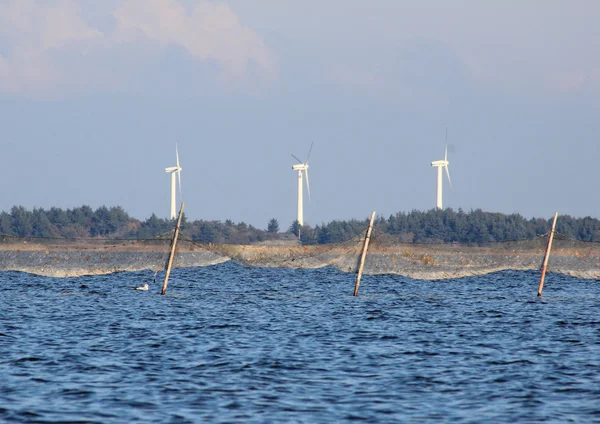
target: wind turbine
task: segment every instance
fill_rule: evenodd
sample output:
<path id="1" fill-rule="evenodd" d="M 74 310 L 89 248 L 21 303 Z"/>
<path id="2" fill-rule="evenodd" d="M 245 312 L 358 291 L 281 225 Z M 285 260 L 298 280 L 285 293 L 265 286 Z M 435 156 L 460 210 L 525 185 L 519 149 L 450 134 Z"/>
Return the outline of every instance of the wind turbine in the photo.
<path id="1" fill-rule="evenodd" d="M 446 131 L 446 142 L 445 155 L 443 160 L 440 160 L 431 162 L 431 167 L 438 167 L 437 182 L 437 203 L 436 205 L 438 209 L 442 209 L 442 184 L 443 180 L 442 173 L 442 168 L 445 168 L 446 173 L 449 183 L 451 189 L 452 187 L 449 171 L 448 167 L 449 163 L 447 159 L 447 128 Z"/>
<path id="2" fill-rule="evenodd" d="M 299 163 L 292 166 L 292 169 L 298 173 L 298 180 L 297 215 L 297 220 L 300 226 L 303 226 L 303 186 L 302 182 L 303 178 L 303 173 L 306 174 L 306 186 L 310 202 L 310 191 L 308 173 L 308 160 L 312 150 L 313 144 L 312 142 L 305 163 L 292 154 L 292 157 L 298 161 Z"/>
<path id="3" fill-rule="evenodd" d="M 165 172 L 170 173 L 171 175 L 171 197 L 170 218 L 175 220 L 176 216 L 176 173 L 178 178 L 179 186 L 180 198 L 181 196 L 181 173 L 182 169 L 179 162 L 178 148 L 176 143 L 176 166 L 172 167 L 165 168 Z"/>

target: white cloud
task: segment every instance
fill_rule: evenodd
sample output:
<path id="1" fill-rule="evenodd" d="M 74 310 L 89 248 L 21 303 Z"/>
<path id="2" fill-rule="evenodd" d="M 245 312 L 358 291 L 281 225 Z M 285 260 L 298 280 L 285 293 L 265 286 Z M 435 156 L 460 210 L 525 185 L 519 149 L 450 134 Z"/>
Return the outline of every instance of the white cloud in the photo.
<path id="1" fill-rule="evenodd" d="M 62 0 L 53 4 L 42 3 L 35 0 L 15 0 L 0 5 L 0 35 L 12 46 L 12 50 L 17 52 L 24 47 L 35 47 L 42 51 L 64 47 L 71 43 L 91 40 L 101 38 L 102 34 L 97 30 L 88 26 L 81 17 L 78 3 L 74 0 Z"/>
<path id="2" fill-rule="evenodd" d="M 86 3 L 73 0 L 59 0 L 49 3 L 43 0 L 9 0 L 0 4 L 0 91 L 18 93 L 43 94 L 87 90 L 109 85 L 124 86 L 123 81 L 118 81 L 120 72 L 122 79 L 137 72 L 130 68 L 137 66 L 133 60 L 120 61 L 128 51 L 157 56 L 157 46 L 180 46 L 196 61 L 216 63 L 221 76 L 227 80 L 247 78 L 251 76 L 273 77 L 277 71 L 277 59 L 263 40 L 249 28 L 242 25 L 237 17 L 227 5 L 207 0 L 194 0 L 190 14 L 178 0 L 118 0 L 116 8 L 109 12 L 116 25 L 110 32 L 103 32 L 84 21 L 81 8 L 87 7 Z"/>
<path id="3" fill-rule="evenodd" d="M 115 13 L 121 38 L 133 32 L 139 32 L 149 39 L 164 44 L 172 43 L 182 46 L 193 56 L 202 60 L 213 60 L 220 64 L 228 75 L 242 78 L 246 73 L 249 64 L 253 63 L 266 74 L 273 74 L 276 68 L 274 56 L 264 42 L 250 29 L 241 25 L 237 17 L 227 5 L 204 0 L 197 1 L 190 14 L 177 0 L 126 0 Z"/>
<path id="4" fill-rule="evenodd" d="M 8 53 L 0 56 L 0 91 L 16 93 L 48 92 L 61 78 L 61 73 L 52 60 L 53 52 L 80 43 L 87 43 L 103 38 L 101 33 L 85 24 L 80 15 L 78 4 L 73 0 L 62 0 L 53 4 L 39 3 L 34 0 L 16 0 L 0 4 L 0 41 L 4 41 L 8 48 Z"/>
<path id="5" fill-rule="evenodd" d="M 87 25 L 83 20 L 80 15 L 79 5 L 73 0 L 63 0 L 55 7 L 47 8 L 44 15 L 40 20 L 44 21 L 40 29 L 40 39 L 42 50 L 61 48 L 73 42 L 88 42 L 102 38 L 103 34 Z"/>

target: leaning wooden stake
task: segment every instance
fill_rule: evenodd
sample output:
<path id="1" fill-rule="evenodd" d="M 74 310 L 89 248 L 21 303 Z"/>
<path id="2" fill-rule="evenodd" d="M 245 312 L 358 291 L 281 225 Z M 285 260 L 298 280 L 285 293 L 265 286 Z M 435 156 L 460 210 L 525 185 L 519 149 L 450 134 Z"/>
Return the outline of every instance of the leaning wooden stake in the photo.
<path id="1" fill-rule="evenodd" d="M 373 211 L 371 215 L 369 226 L 367 230 L 364 244 L 362 252 L 356 281 L 353 295 L 358 297 L 359 286 L 360 288 L 360 282 L 363 270 L 364 264 L 369 243 L 375 216 L 375 211 Z"/>
<path id="2" fill-rule="evenodd" d="M 546 251 L 542 267 L 540 283 L 539 284 L 537 296 L 539 297 L 542 296 L 542 292 L 544 283 L 545 276 L 553 239 L 554 236 L 556 223 L 558 215 L 558 212 L 556 212 L 553 221 L 549 237 Z"/>
<path id="3" fill-rule="evenodd" d="M 173 237 L 171 243 L 171 248 L 170 253 L 167 264 L 166 269 L 165 277 L 162 288 L 161 295 L 165 295 L 171 270 L 174 258 L 175 248 L 176 250 L 176 245 L 179 233 L 181 221 L 182 219 L 184 207 L 184 203 L 181 203 L 181 205 L 178 218 Z"/>

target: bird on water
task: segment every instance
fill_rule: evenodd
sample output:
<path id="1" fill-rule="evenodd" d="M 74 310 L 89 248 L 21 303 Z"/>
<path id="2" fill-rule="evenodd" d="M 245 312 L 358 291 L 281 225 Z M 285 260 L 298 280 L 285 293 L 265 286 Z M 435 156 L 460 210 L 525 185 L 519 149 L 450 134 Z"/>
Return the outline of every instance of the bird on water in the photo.
<path id="1" fill-rule="evenodd" d="M 136 290 L 146 291 L 149 290 L 149 286 L 148 283 L 145 283 L 144 285 L 133 288 Z"/>

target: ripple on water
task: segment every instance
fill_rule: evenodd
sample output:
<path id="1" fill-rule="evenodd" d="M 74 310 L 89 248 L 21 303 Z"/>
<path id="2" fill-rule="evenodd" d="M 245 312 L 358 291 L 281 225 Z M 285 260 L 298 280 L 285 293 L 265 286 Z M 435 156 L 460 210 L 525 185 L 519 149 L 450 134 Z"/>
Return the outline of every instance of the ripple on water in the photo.
<path id="1" fill-rule="evenodd" d="M 600 322 L 597 317 L 600 298 L 598 282 L 550 274 L 547 278 L 544 297 L 538 300 L 536 273 L 507 271 L 486 276 L 442 281 L 421 281 L 388 275 L 363 277 L 360 298 L 352 297 L 353 276 L 328 268 L 311 270 L 244 268 L 231 262 L 205 268 L 173 270 L 168 296 L 159 296 L 160 288 L 151 271 L 65 279 L 53 279 L 12 272 L 0 273 L 3 288 L 0 295 L 0 421 L 13 422 L 232 422 L 326 422 L 349 421 L 394 422 L 421 421 L 436 422 L 595 421 L 600 412 Z M 141 293 L 130 288 L 148 282 L 151 290 Z"/>

